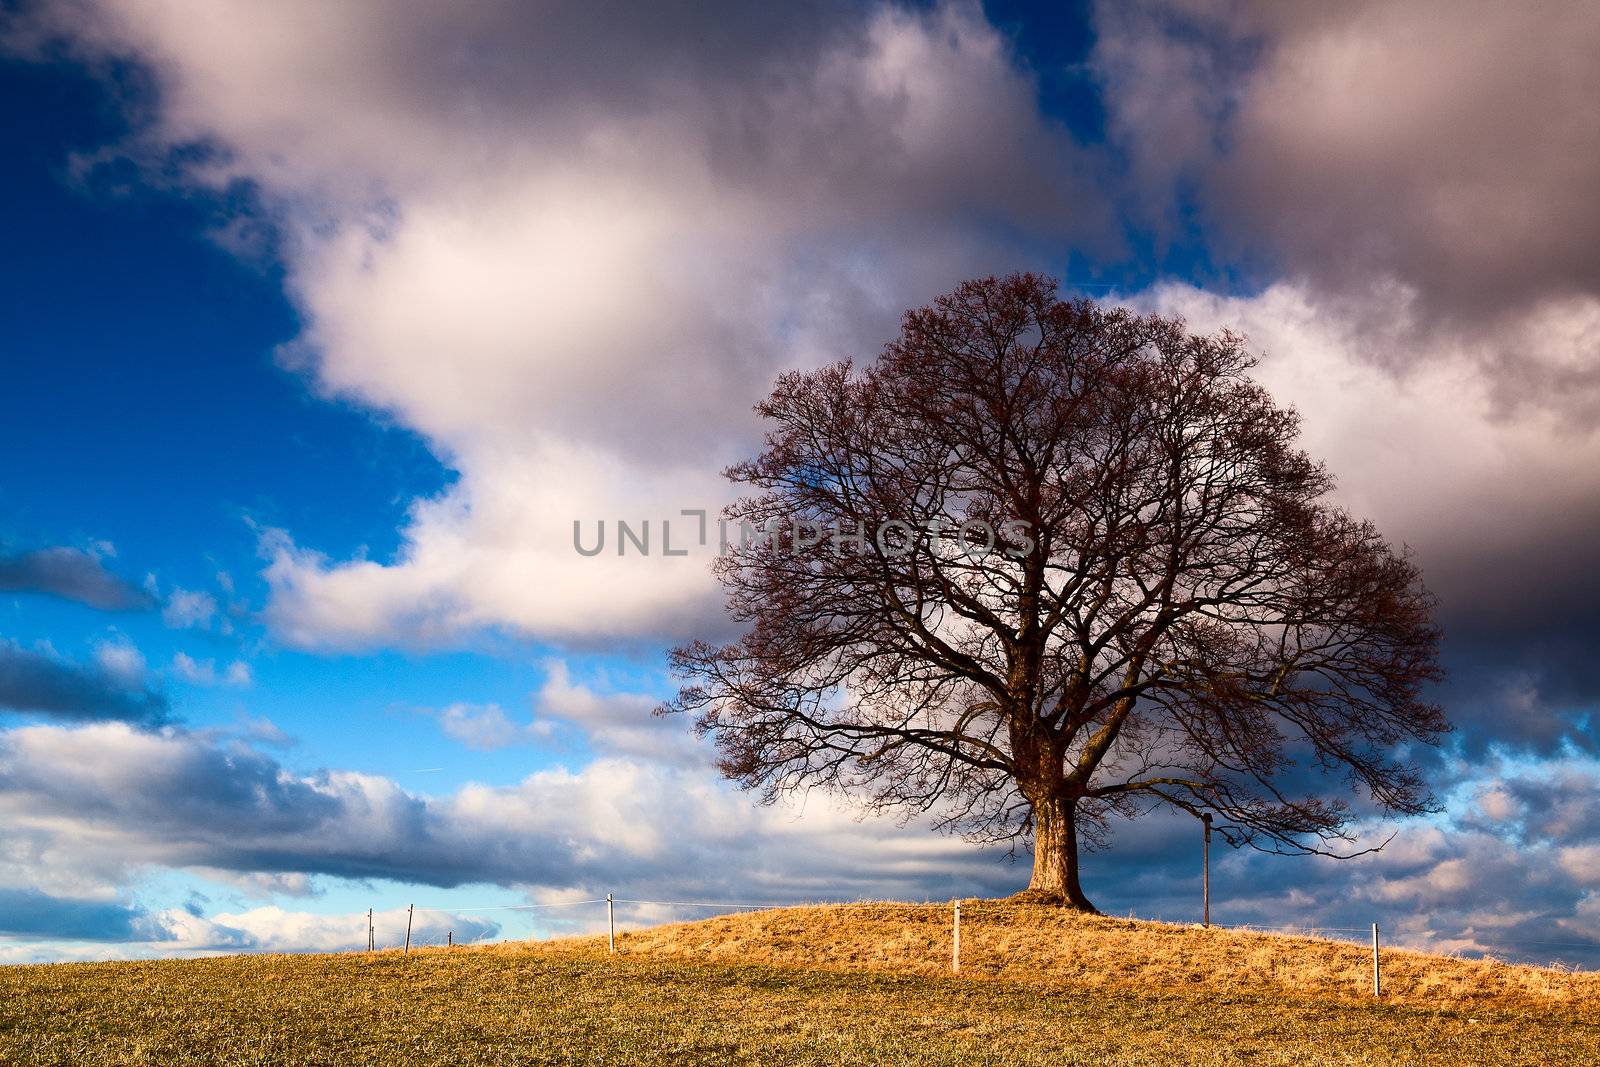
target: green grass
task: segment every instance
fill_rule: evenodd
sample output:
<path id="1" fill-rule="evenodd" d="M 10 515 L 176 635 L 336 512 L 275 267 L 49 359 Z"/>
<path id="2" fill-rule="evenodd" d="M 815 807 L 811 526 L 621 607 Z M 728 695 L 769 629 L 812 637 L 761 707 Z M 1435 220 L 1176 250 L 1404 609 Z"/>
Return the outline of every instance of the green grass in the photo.
<path id="1" fill-rule="evenodd" d="M 233 1064 L 1027 1064 L 1168 1067 L 1191 1064 L 1337 1065 L 1600 1064 L 1600 1028 L 1590 1004 L 1519 1001 L 1428 1006 L 1265 992 L 1083 986 L 1048 980 L 942 976 L 607 955 L 587 942 L 566 948 L 262 957 L 0 968 L 0 1064 L 228 1063 Z"/>

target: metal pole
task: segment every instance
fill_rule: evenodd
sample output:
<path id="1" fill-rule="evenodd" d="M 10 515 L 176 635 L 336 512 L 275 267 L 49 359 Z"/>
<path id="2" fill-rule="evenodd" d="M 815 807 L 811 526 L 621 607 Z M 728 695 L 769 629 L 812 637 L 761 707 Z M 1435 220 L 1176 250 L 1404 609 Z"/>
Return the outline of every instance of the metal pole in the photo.
<path id="1" fill-rule="evenodd" d="M 405 939 L 405 954 L 409 954 L 409 946 L 411 939 L 412 921 L 414 910 L 414 905 L 408 905 L 408 918 Z"/>
<path id="2" fill-rule="evenodd" d="M 961 906 L 958 900 L 954 905 L 952 971 L 959 974 L 960 970 L 961 926 Z"/>
<path id="3" fill-rule="evenodd" d="M 606 900 L 608 913 L 608 946 L 611 954 L 615 954 L 614 898 L 612 893 L 608 893 Z"/>
<path id="4" fill-rule="evenodd" d="M 1374 997 L 1381 997 L 1381 978 L 1379 948 L 1379 924 L 1375 922 L 1372 925 L 1372 945 L 1373 993 Z"/>
<path id="5" fill-rule="evenodd" d="M 1209 845 L 1211 837 L 1212 817 L 1210 813 L 1206 813 L 1202 815 L 1203 828 L 1203 925 L 1209 928 L 1209 904 L 1210 900 L 1209 883 Z"/>
<path id="6" fill-rule="evenodd" d="M 369 907 L 368 918 L 368 926 L 367 949 L 369 952 L 375 950 L 375 939 L 373 921 L 373 911 Z"/>

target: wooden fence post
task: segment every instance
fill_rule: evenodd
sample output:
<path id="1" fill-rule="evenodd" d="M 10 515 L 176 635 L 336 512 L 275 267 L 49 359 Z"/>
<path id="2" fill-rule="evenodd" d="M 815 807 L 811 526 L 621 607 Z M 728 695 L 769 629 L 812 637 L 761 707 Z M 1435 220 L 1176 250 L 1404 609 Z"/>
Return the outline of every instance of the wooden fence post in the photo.
<path id="1" fill-rule="evenodd" d="M 447 932 L 447 947 L 453 947 L 453 930 Z"/>
<path id="2" fill-rule="evenodd" d="M 1211 813 L 1204 813 L 1202 817 L 1204 830 L 1203 835 L 1203 926 L 1209 928 L 1209 904 L 1210 900 L 1209 883 L 1209 846 L 1211 837 L 1212 817 Z"/>
<path id="3" fill-rule="evenodd" d="M 952 959 L 952 970 L 956 973 L 960 973 L 961 923 L 961 904 L 956 900 L 953 909 L 953 936 Z"/>
<path id="4" fill-rule="evenodd" d="M 411 938 L 412 922 L 414 911 L 414 905 L 408 905 L 408 918 L 405 939 L 405 945 L 404 954 L 408 954 Z"/>
<path id="5" fill-rule="evenodd" d="M 1375 998 L 1381 997 L 1381 978 L 1379 948 L 1379 924 L 1375 922 L 1372 925 L 1372 960 L 1373 994 Z"/>
<path id="6" fill-rule="evenodd" d="M 373 910 L 369 908 L 368 916 L 367 947 L 367 951 L 371 952 L 375 950 L 375 938 L 373 922 Z"/>
<path id="7" fill-rule="evenodd" d="M 608 945 L 610 954 L 615 955 L 614 903 L 613 894 L 608 892 L 606 900 L 608 913 Z"/>

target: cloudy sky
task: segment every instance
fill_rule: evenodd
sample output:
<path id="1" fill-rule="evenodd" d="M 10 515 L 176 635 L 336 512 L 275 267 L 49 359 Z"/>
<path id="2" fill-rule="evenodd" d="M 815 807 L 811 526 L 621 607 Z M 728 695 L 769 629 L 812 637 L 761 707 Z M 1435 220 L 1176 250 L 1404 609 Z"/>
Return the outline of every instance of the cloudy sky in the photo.
<path id="1" fill-rule="evenodd" d="M 1413 549 L 1440 601 L 1450 679 L 1438 692 L 1458 730 L 1428 762 L 1442 814 L 1362 831 L 1389 848 L 1356 862 L 1230 854 L 1216 866 L 1215 915 L 1228 922 L 1351 928 L 1378 920 L 1411 944 L 1600 966 L 1600 762 L 1595 754 L 1600 540 L 1600 9 L 1585 1 L 1268 3 L 661 5 L 545 2 L 22 0 L 0 17 L 0 961 L 362 946 L 368 907 L 389 944 L 416 903 L 419 939 L 518 937 L 593 924 L 595 907 L 476 911 L 596 897 L 766 901 L 1001 894 L 1026 884 L 1028 862 L 857 813 L 835 798 L 765 809 L 719 782 L 704 746 L 648 710 L 670 690 L 662 650 L 683 637 L 726 632 L 705 557 L 577 556 L 572 522 L 660 519 L 727 501 L 717 471 L 753 450 L 755 402 L 778 371 L 877 352 L 902 312 L 979 273 L 1044 269 L 1072 291 L 1244 331 L 1261 355 L 1260 378 L 1305 415 L 1306 444 L 1340 476 L 1340 500 Z M 1192 824 L 1159 819 L 1126 826 L 1086 871 L 1088 894 L 1107 911 L 1188 920 L 1197 914 L 1198 844 Z M 628 906 L 630 922 L 674 913 Z"/>

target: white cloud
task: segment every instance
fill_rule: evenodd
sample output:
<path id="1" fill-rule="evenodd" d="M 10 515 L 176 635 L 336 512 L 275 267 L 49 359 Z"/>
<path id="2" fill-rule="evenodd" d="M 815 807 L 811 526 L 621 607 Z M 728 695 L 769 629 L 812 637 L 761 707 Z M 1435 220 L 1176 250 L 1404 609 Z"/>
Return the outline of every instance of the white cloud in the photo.
<path id="1" fill-rule="evenodd" d="M 517 724 L 512 722 L 499 705 L 472 705 L 457 703 L 437 713 L 441 728 L 446 735 L 469 748 L 481 750 L 493 750 L 527 742 L 535 736 L 531 723 Z"/>
<path id="2" fill-rule="evenodd" d="M 1252 349 L 1263 353 L 1257 377 L 1278 398 L 1302 411 L 1305 447 L 1339 477 L 1338 498 L 1357 515 L 1374 519 L 1386 535 L 1415 548 L 1431 585 L 1445 596 L 1448 608 L 1504 611 L 1549 610 L 1564 594 L 1587 588 L 1586 550 L 1600 495 L 1600 434 L 1574 427 L 1561 411 L 1525 410 L 1509 418 L 1495 382 L 1478 372 L 1480 352 L 1476 345 L 1437 343 L 1403 373 L 1391 372 L 1369 357 L 1371 349 L 1408 338 L 1408 294 L 1402 289 L 1379 289 L 1365 306 L 1352 313 L 1344 302 L 1281 282 L 1252 297 L 1225 297 L 1182 285 L 1165 285 L 1135 297 L 1138 303 L 1187 318 L 1193 328 L 1207 332 L 1227 326 L 1247 335 Z M 1600 310 L 1576 307 L 1528 325 L 1520 342 L 1526 357 L 1553 363 L 1587 359 Z"/>
<path id="3" fill-rule="evenodd" d="M 716 472 L 752 444 L 751 408 L 780 368 L 876 351 L 901 313 L 976 271 L 1013 269 L 1037 254 L 1005 233 L 1061 237 L 1108 232 L 1104 202 L 1083 180 L 1095 163 L 1038 112 L 1035 88 L 976 5 L 724 13 L 689 26 L 638 7 L 598 16 L 588 5 L 555 5 L 533 21 L 521 5 L 484 0 L 466 7 L 226 3 L 197 18 L 185 5 L 94 0 L 61 21 L 80 49 L 136 55 L 154 71 L 162 92 L 151 135 L 164 146 L 201 140 L 224 147 L 186 175 L 204 185 L 249 180 L 284 235 L 288 288 L 307 326 L 285 355 L 327 391 L 377 410 L 420 432 L 461 478 L 438 497 L 415 502 L 394 559 L 332 560 L 286 531 L 267 537 L 268 622 L 282 639 L 303 647 L 437 646 L 489 627 L 571 642 L 688 635 L 719 619 L 704 552 L 687 560 L 579 558 L 571 546 L 572 521 L 674 518 L 682 508 L 717 508 L 727 493 Z M 589 48 L 618 62 L 574 63 Z"/>
<path id="4" fill-rule="evenodd" d="M 249 665 L 242 661 L 234 661 L 219 674 L 215 660 L 210 659 L 198 660 L 179 650 L 174 656 L 172 667 L 177 676 L 189 684 L 209 687 L 220 683 L 235 687 L 246 687 L 251 684 L 252 678 Z"/>
<path id="5" fill-rule="evenodd" d="M 537 725 L 552 729 L 564 724 L 582 731 L 595 751 L 675 764 L 709 767 L 712 762 L 708 744 L 696 742 L 682 717 L 657 717 L 653 713 L 660 700 L 647 694 L 622 691 L 573 679 L 568 661 L 552 658 L 544 661 L 545 680 L 533 697 Z"/>
<path id="6" fill-rule="evenodd" d="M 1310 287 L 1325 308 L 1341 298 L 1358 311 L 1375 283 L 1408 291 L 1415 335 L 1381 337 L 1372 356 L 1398 367 L 1466 346 L 1481 372 L 1507 397 L 1564 412 L 1584 426 L 1600 425 L 1600 269 L 1592 250 L 1600 236 L 1600 111 L 1583 104 L 1600 93 L 1600 12 L 1583 0 L 1554 0 L 1536 10 L 1492 0 L 1357 0 L 1333 5 L 1167 0 L 1127 5 L 1106 0 L 1096 7 L 1097 38 L 1091 63 L 1102 81 L 1111 134 L 1129 155 L 1146 206 L 1170 226 L 1200 218 L 1211 253 L 1237 263 L 1268 262 L 1279 277 Z"/>
<path id="7" fill-rule="evenodd" d="M 180 909 L 163 911 L 156 919 L 166 937 L 147 946 L 162 955 L 220 952 L 337 952 L 366 948 L 368 913 L 327 914 L 290 911 L 272 904 L 234 913 L 224 912 L 202 917 Z M 412 946 L 444 944 L 450 932 L 460 944 L 485 939 L 497 934 L 500 926 L 490 918 L 440 911 L 419 912 L 409 916 L 405 907 L 373 912 L 371 919 L 378 948 L 395 948 L 403 945 L 409 917 Z"/>
<path id="8" fill-rule="evenodd" d="M 218 609 L 216 599 L 209 593 L 178 588 L 170 593 L 162 610 L 162 620 L 168 627 L 176 629 L 207 629 L 215 617 Z"/>
<path id="9" fill-rule="evenodd" d="M 201 867 L 193 872 L 210 882 L 220 884 L 252 900 L 268 901 L 275 897 L 308 898 L 321 895 L 323 889 L 313 877 L 300 872 L 276 873 L 228 871 Z"/>
<path id="10" fill-rule="evenodd" d="M 237 716 L 234 732 L 240 739 L 250 744 L 276 748 L 289 748 L 298 744 L 298 740 L 287 733 L 268 717 L 252 717 L 242 713 Z"/>
<path id="11" fill-rule="evenodd" d="M 510 787 L 469 783 L 440 798 L 410 793 L 386 778 L 342 770 L 297 775 L 255 750 L 176 730 L 148 734 L 117 725 L 79 728 L 25 727 L 0 734 L 0 816 L 27 883 L 56 891 L 127 884 L 151 869 L 354 878 L 384 878 L 443 887 L 488 881 L 544 893 L 626 886 L 632 895 L 681 900 L 683 893 L 723 891 L 794 899 L 921 895 L 932 884 L 1002 887 L 1019 876 L 968 845 L 932 834 L 921 824 L 900 827 L 883 820 L 858 821 L 854 807 L 819 795 L 806 802 L 759 809 L 704 767 L 676 767 L 635 757 L 602 757 L 575 769 L 556 767 L 535 772 Z"/>
<path id="12" fill-rule="evenodd" d="M 207 661 L 203 664 L 181 651 L 175 654 L 173 661 L 173 669 L 178 676 L 190 684 L 213 685 L 216 681 L 214 661 Z"/>
<path id="13" fill-rule="evenodd" d="M 244 910 L 201 915 L 179 907 L 141 915 L 137 923 L 142 940 L 82 943 L 0 939 L 0 963 L 17 963 L 202 956 L 246 952 L 294 953 L 355 951 L 366 948 L 369 917 L 368 912 L 330 913 L 288 910 L 274 904 Z M 374 910 L 371 919 L 377 949 L 395 949 L 404 945 L 409 921 L 411 947 L 444 945 L 451 936 L 459 944 L 492 939 L 500 932 L 500 924 L 488 916 L 447 911 L 418 911 L 409 915 L 405 907 Z"/>
<path id="14" fill-rule="evenodd" d="M 1558 859 L 1562 869 L 1573 878 L 1589 888 L 1600 890 L 1600 845 L 1592 844 L 1565 848 L 1560 851 Z"/>
<path id="15" fill-rule="evenodd" d="M 553 657 L 543 660 L 544 680 L 531 697 L 532 716 L 524 720 L 515 719 L 497 704 L 454 704 L 432 713 L 445 735 L 467 747 L 484 751 L 536 743 L 555 751 L 581 740 L 594 752 L 607 756 L 636 758 L 653 763 L 710 766 L 709 746 L 695 741 L 682 717 L 666 718 L 653 715 L 659 699 L 648 694 L 623 691 L 598 682 L 588 683 L 574 680 L 568 660 Z"/>
<path id="16" fill-rule="evenodd" d="M 132 687 L 143 686 L 146 676 L 146 661 L 139 649 L 124 640 L 98 644 L 95 649 L 95 660 L 105 674 L 125 686 Z"/>
<path id="17" fill-rule="evenodd" d="M 154 735 L 118 725 L 27 727 L 0 734 L 0 816 L 9 828 L 0 855 L 0 887 L 17 883 L 67 897 L 116 901 L 115 890 L 159 869 L 185 869 L 254 897 L 306 894 L 332 880 L 385 880 L 439 888 L 494 883 L 546 902 L 605 894 L 660 900 L 718 899 L 756 902 L 856 898 L 941 899 L 960 894 L 1003 895 L 1024 883 L 1027 868 L 911 823 L 860 818 L 857 809 L 823 795 L 770 808 L 754 807 L 706 767 L 674 766 L 640 757 L 602 757 L 575 768 L 549 767 L 506 787 L 469 783 L 442 797 L 411 793 L 382 777 L 345 771 L 299 774 L 237 743 L 170 729 Z M 1216 905 L 1226 921 L 1342 927 L 1380 915 L 1409 945 L 1539 953 L 1538 942 L 1594 913 L 1583 901 L 1595 882 L 1593 820 L 1563 845 L 1525 819 L 1520 846 L 1463 825 L 1408 823 L 1380 854 L 1346 862 L 1226 853 L 1216 854 Z M 137 920 L 149 940 L 103 947 L 94 954 L 359 948 L 362 924 L 267 907 L 200 917 L 169 911 Z M 1113 854 L 1089 857 L 1090 893 L 1113 909 L 1135 904 L 1142 915 L 1186 916 L 1193 904 L 1190 871 L 1193 820 L 1152 818 L 1133 823 Z M 553 702 L 581 720 L 597 704 L 568 678 L 546 687 Z M 1541 779 L 1525 776 L 1500 782 L 1504 790 L 1525 796 Z M 1390 828 L 1368 827 L 1364 845 L 1382 842 Z M 425 929 L 466 931 L 458 917 Z"/>
<path id="18" fill-rule="evenodd" d="M 1482 788 L 1474 800 L 1479 810 L 1489 819 L 1498 823 L 1510 823 L 1520 815 L 1521 806 L 1513 795 L 1497 784 Z"/>

